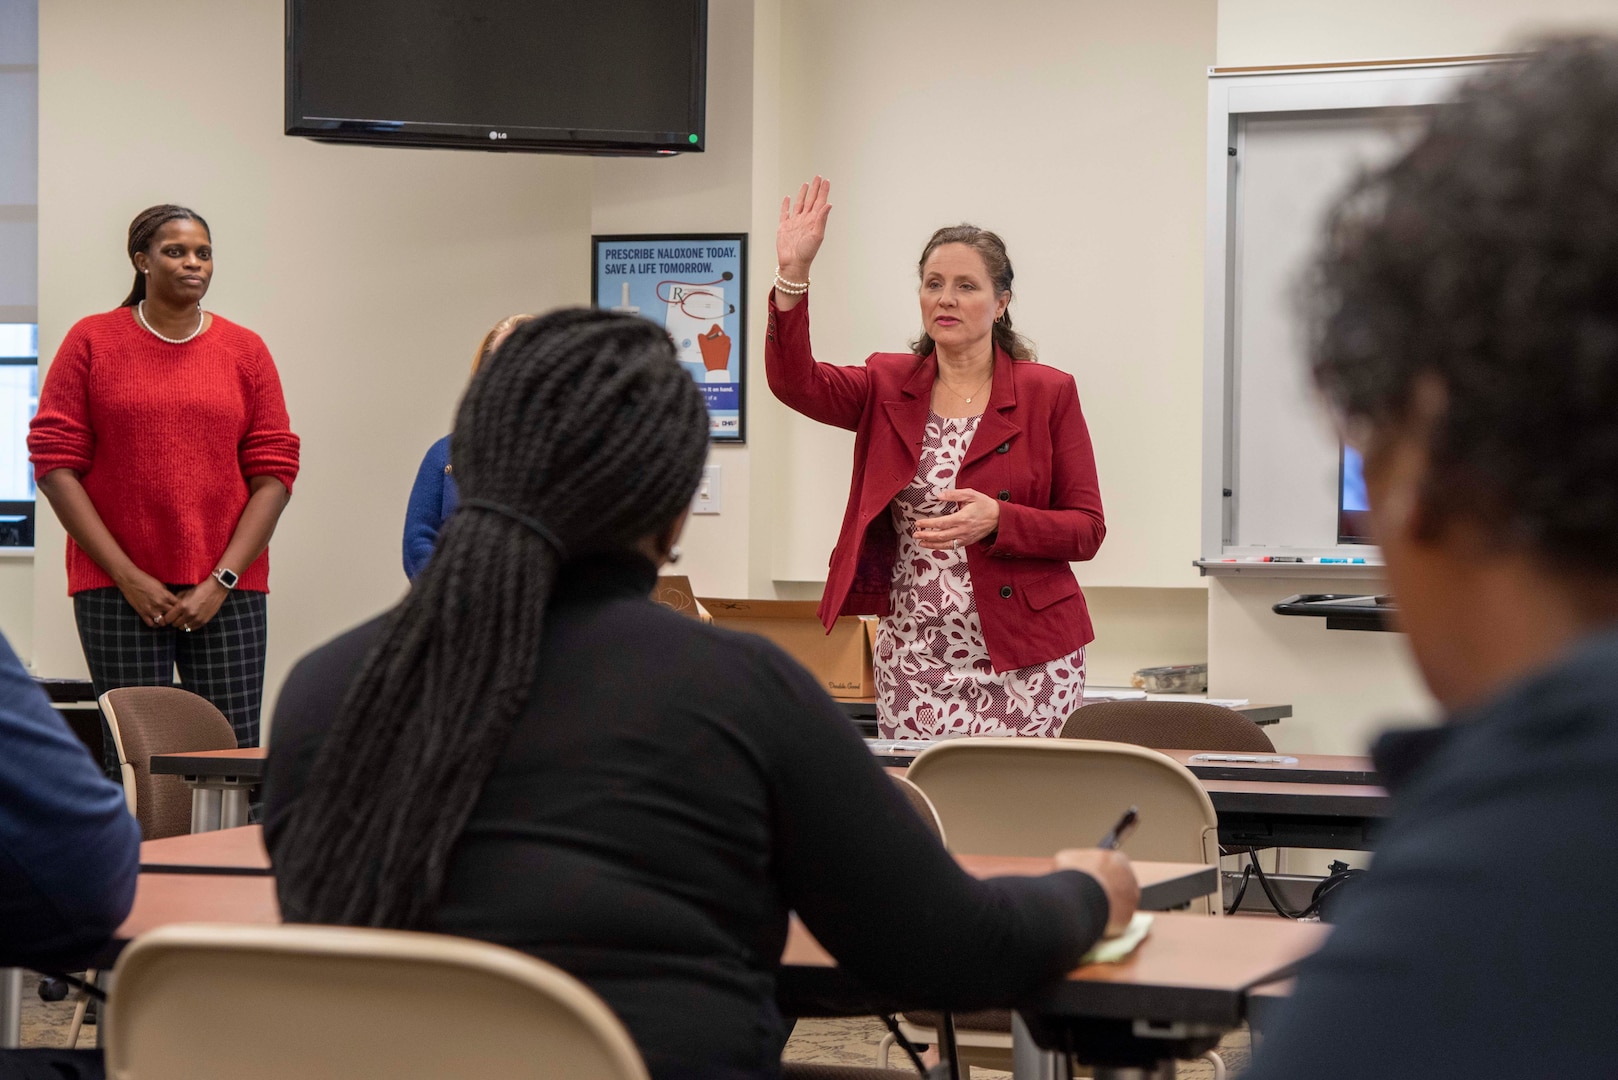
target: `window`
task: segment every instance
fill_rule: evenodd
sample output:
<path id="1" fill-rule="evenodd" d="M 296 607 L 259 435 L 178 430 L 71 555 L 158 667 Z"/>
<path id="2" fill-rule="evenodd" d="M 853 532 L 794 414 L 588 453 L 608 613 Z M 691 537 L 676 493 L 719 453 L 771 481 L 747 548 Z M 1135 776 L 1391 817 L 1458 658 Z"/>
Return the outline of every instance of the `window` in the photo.
<path id="1" fill-rule="evenodd" d="M 0 323 L 0 547 L 32 547 L 34 543 L 35 489 L 33 471 L 28 459 L 26 441 L 29 425 L 37 409 L 39 389 L 37 325 L 29 323 Z"/>

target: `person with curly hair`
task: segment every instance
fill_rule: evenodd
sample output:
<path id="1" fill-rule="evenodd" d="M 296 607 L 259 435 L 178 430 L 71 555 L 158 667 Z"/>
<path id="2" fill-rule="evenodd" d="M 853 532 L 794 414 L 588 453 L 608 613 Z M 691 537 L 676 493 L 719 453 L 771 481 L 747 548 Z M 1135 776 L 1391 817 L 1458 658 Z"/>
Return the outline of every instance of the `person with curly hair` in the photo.
<path id="1" fill-rule="evenodd" d="M 1343 901 L 1344 916 L 1325 948 L 1305 965 L 1247 1080 L 1476 1076 L 1610 1077 L 1618 1066 L 1612 1040 L 1618 940 L 1609 927 L 1618 884 L 1618 682 L 1618 284 L 1618 39 L 1562 38 L 1473 78 L 1404 157 L 1362 180 L 1335 212 L 1308 291 L 1314 378 L 1364 459 L 1372 524 L 1416 662 L 1449 721 L 1436 728 L 1385 733 L 1373 749 L 1378 771 L 1398 801 L 1368 874 Z"/>

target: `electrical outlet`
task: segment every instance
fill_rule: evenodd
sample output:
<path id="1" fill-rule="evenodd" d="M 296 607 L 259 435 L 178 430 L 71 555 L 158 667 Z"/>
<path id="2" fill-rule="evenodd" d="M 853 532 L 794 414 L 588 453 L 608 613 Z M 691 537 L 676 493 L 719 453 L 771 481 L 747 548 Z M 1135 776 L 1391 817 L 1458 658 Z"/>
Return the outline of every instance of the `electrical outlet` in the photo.
<path id="1" fill-rule="evenodd" d="M 698 489 L 692 504 L 692 514 L 719 514 L 721 510 L 721 495 L 722 491 L 721 468 L 718 464 L 708 464 L 703 467 Z"/>

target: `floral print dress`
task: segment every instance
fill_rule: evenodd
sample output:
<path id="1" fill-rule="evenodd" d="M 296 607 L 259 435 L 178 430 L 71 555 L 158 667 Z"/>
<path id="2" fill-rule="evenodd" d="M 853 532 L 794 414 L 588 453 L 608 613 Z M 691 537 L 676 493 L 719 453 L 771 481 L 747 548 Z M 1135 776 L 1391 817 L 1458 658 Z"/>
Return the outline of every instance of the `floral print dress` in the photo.
<path id="1" fill-rule="evenodd" d="M 890 594 L 891 614 L 880 620 L 875 671 L 879 728 L 881 737 L 929 739 L 959 735 L 1054 736 L 1082 701 L 1085 676 L 1084 648 L 1047 663 L 995 673 L 985 644 L 970 577 L 966 550 L 931 550 L 921 547 L 912 536 L 916 521 L 955 512 L 957 504 L 940 502 L 935 493 L 955 487 L 957 473 L 978 425 L 979 417 L 946 418 L 929 414 L 916 477 L 893 501 L 891 511 L 900 542 Z"/>

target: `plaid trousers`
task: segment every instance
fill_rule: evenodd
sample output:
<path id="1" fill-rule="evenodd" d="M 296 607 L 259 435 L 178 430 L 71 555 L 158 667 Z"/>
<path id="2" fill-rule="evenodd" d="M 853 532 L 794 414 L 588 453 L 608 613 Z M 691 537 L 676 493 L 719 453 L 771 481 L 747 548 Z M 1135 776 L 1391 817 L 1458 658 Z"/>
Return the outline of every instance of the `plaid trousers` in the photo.
<path id="1" fill-rule="evenodd" d="M 258 746 L 267 646 L 267 595 L 261 592 L 231 591 L 212 621 L 192 632 L 146 625 L 116 587 L 86 590 L 73 596 L 76 625 L 97 698 L 110 689 L 132 686 L 171 686 L 177 666 L 181 685 L 213 703 L 231 723 L 240 747 Z M 117 771 L 116 749 L 103 716 L 104 763 L 114 775 Z"/>

